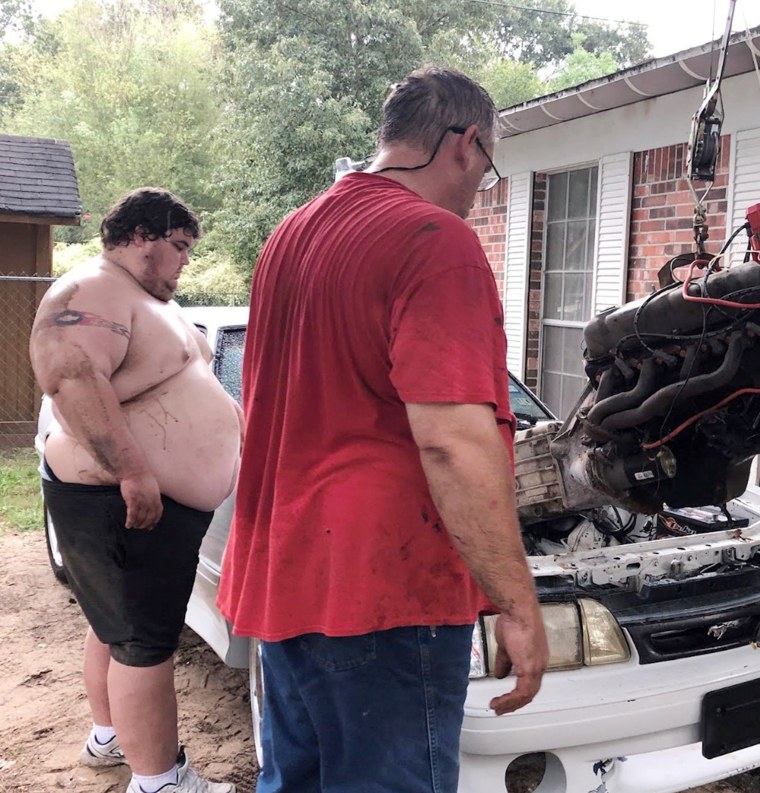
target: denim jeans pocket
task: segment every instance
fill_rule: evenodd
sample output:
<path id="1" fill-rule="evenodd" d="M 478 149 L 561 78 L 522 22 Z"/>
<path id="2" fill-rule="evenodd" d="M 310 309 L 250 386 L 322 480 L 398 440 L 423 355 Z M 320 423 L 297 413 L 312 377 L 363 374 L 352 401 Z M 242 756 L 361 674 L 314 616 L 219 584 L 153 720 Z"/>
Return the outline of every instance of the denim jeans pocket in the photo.
<path id="1" fill-rule="evenodd" d="M 338 672 L 356 669 L 376 659 L 375 633 L 349 637 L 330 637 L 317 633 L 302 635 L 298 640 L 300 648 L 309 655 L 322 670 L 328 672 Z"/>

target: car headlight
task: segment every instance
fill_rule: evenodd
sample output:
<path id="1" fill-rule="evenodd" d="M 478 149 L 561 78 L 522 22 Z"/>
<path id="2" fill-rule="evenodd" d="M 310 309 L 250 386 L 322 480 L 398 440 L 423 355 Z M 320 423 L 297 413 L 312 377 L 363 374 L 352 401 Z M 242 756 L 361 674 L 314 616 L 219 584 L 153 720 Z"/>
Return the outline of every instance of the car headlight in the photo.
<path id="1" fill-rule="evenodd" d="M 566 603 L 543 603 L 541 607 L 549 648 L 549 660 L 547 671 L 576 669 L 581 667 L 623 662 L 630 658 L 630 651 L 621 629 L 611 612 L 598 601 L 582 598 L 576 602 Z M 470 679 L 487 677 L 494 668 L 497 646 L 494 631 L 497 616 L 480 617 L 473 629 L 470 666 Z"/>

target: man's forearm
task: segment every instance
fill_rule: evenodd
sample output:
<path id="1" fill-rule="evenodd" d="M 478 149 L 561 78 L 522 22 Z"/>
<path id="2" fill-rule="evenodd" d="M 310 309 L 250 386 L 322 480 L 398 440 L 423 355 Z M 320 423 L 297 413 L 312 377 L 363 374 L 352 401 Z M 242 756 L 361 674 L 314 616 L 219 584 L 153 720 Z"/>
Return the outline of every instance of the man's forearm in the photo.
<path id="1" fill-rule="evenodd" d="M 56 408 L 73 435 L 104 470 L 119 481 L 151 473 L 145 456 L 133 437 L 121 410 L 120 404 L 111 384 L 104 376 L 96 373 L 89 373 L 80 377 L 62 379 L 52 397 Z"/>
<path id="2" fill-rule="evenodd" d="M 507 451 L 495 427 L 492 436 L 475 441 L 455 440 L 435 448 L 421 448 L 421 459 L 434 502 L 453 541 L 474 577 L 498 609 L 518 620 L 525 610 L 532 611 L 535 607 L 535 589 L 533 579 L 526 562 L 515 505 L 514 486 Z"/>

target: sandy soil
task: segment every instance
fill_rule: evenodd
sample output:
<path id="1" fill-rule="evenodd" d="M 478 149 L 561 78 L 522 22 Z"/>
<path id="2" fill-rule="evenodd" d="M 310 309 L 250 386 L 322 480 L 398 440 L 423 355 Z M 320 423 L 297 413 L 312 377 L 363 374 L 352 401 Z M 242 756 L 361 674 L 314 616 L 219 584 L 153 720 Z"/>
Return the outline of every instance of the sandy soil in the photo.
<path id="1" fill-rule="evenodd" d="M 68 589 L 59 584 L 49 570 L 43 533 L 11 534 L 0 532 L 0 793 L 46 793 L 50 791 L 75 791 L 79 793 L 124 793 L 131 774 L 126 766 L 101 771 L 79 766 L 76 761 L 91 722 L 81 680 L 81 651 L 86 623 Z M 176 681 L 180 719 L 180 735 L 192 764 L 208 778 L 235 781 L 239 793 L 253 793 L 256 769 L 251 727 L 247 672 L 226 667 L 198 636 L 186 628 L 176 658 Z"/>
<path id="2" fill-rule="evenodd" d="M 79 766 L 76 761 L 91 721 L 81 682 L 81 647 L 86 624 L 69 590 L 57 583 L 48 567 L 43 532 L 16 534 L 0 530 L 0 793 L 46 793 L 65 790 L 80 793 L 124 793 L 130 776 L 127 766 L 103 771 Z M 247 672 L 227 668 L 195 634 L 186 628 L 176 659 L 176 682 L 180 715 L 180 734 L 193 764 L 209 778 L 235 781 L 239 793 L 254 792 L 256 769 L 250 719 Z M 692 793 L 760 793 L 760 781 L 757 776 L 745 775 L 696 789 Z M 524 782 L 512 793 L 530 793 L 535 787 Z"/>

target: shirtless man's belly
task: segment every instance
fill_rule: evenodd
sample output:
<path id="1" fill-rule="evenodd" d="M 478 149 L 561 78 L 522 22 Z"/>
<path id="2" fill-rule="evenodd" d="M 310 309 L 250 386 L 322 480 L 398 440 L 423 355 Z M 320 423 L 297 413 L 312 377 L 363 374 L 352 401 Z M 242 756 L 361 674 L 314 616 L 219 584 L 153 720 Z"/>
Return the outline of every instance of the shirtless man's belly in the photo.
<path id="1" fill-rule="evenodd" d="M 187 506 L 204 511 L 214 510 L 233 491 L 238 473 L 240 438 L 240 423 L 235 403 L 224 390 L 200 355 L 176 374 L 145 392 L 120 404 L 132 435 L 142 450 L 163 494 Z M 116 478 L 103 469 L 78 441 L 68 432 L 64 421 L 57 415 L 58 421 L 54 423 L 45 448 L 46 460 L 57 476 L 64 481 L 92 484 L 116 484 Z"/>
<path id="2" fill-rule="evenodd" d="M 48 293 L 38 315 L 32 347 L 38 372 L 52 371 L 51 387 L 45 389 L 52 397 L 55 419 L 45 446 L 45 457 L 54 474 L 64 482 L 98 485 L 124 483 L 125 476 L 134 478 L 138 494 L 145 476 L 152 477 L 160 492 L 186 506 L 203 511 L 214 511 L 234 489 L 238 470 L 242 428 L 242 412 L 208 367 L 212 354 L 204 337 L 183 315 L 176 303 L 150 295 L 130 274 L 102 256 L 61 279 Z"/>

